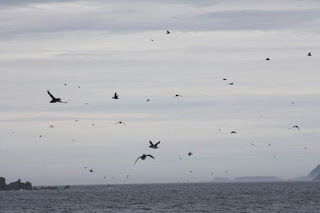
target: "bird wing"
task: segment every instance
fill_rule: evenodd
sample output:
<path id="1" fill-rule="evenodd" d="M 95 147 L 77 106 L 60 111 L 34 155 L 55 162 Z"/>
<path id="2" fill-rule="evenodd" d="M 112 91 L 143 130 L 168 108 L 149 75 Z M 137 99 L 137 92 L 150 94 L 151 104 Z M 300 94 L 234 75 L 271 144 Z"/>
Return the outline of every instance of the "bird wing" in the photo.
<path id="1" fill-rule="evenodd" d="M 153 141 L 149 141 L 150 145 L 153 146 L 155 145 L 151 142 Z"/>
<path id="2" fill-rule="evenodd" d="M 156 143 L 155 146 L 159 145 L 160 143 L 160 141 Z"/>
<path id="3" fill-rule="evenodd" d="M 148 154 L 149 155 L 145 155 L 150 157 L 154 159 L 155 159 L 152 155 Z"/>
<path id="4" fill-rule="evenodd" d="M 52 99 L 56 99 L 55 98 L 49 91 L 48 89 L 47 92 Z"/>
<path id="5" fill-rule="evenodd" d="M 142 157 L 138 157 L 135 162 L 134 164 L 135 166 L 136 162 Z"/>

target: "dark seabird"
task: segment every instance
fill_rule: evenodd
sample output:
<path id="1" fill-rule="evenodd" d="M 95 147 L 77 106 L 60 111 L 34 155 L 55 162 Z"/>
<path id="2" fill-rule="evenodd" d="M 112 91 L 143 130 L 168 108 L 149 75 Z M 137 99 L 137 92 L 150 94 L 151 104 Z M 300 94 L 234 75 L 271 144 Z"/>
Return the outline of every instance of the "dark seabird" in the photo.
<path id="1" fill-rule="evenodd" d="M 265 60 L 269 61 L 271 59 L 267 58 Z"/>
<path id="2" fill-rule="evenodd" d="M 152 42 L 155 40 L 151 39 L 149 40 Z"/>
<path id="3" fill-rule="evenodd" d="M 94 172 L 91 168 L 89 171 L 90 173 Z"/>
<path id="4" fill-rule="evenodd" d="M 294 102 L 293 100 L 291 104 L 295 104 L 295 100 Z"/>
<path id="5" fill-rule="evenodd" d="M 271 147 L 271 144 L 267 145 L 270 147 Z"/>
<path id="6" fill-rule="evenodd" d="M 156 159 L 151 155 L 149 154 L 145 155 L 147 154 L 143 154 L 143 155 L 137 158 L 134 164 L 134 166 L 139 159 L 144 160 L 147 158 L 145 157 L 150 157 L 154 159 Z"/>
<path id="7" fill-rule="evenodd" d="M 41 138 L 43 136 L 41 135 L 38 137 Z"/>
<path id="8" fill-rule="evenodd" d="M 54 126 L 52 125 L 48 126 L 51 128 L 54 128 Z"/>
<path id="9" fill-rule="evenodd" d="M 78 120 L 75 120 L 75 122 L 78 122 Z"/>
<path id="10" fill-rule="evenodd" d="M 147 102 L 151 101 L 149 100 L 151 99 L 147 99 Z"/>
<path id="11" fill-rule="evenodd" d="M 112 98 L 113 99 L 119 99 L 119 94 L 118 96 L 117 91 Z"/>
<path id="12" fill-rule="evenodd" d="M 190 152 L 186 154 L 188 154 L 188 156 L 190 156 L 194 154 Z"/>
<path id="13" fill-rule="evenodd" d="M 94 122 L 93 124 L 92 122 L 92 126 L 95 126 Z"/>
<path id="14" fill-rule="evenodd" d="M 311 52 L 309 52 L 307 56 L 312 56 Z"/>
<path id="15" fill-rule="evenodd" d="M 236 131 L 232 131 L 231 134 L 237 134 Z"/>
<path id="16" fill-rule="evenodd" d="M 153 149 L 158 149 L 159 147 L 158 146 L 160 143 L 160 141 L 155 144 L 152 143 L 152 141 L 149 141 L 150 145 L 149 147 Z"/>
<path id="17" fill-rule="evenodd" d="M 126 125 L 124 122 L 120 121 L 115 123 L 116 124 L 121 124 Z"/>
<path id="18" fill-rule="evenodd" d="M 67 86 L 66 82 L 64 85 Z"/>
<path id="19" fill-rule="evenodd" d="M 191 173 L 192 173 L 191 169 L 190 172 Z"/>
<path id="20" fill-rule="evenodd" d="M 232 85 L 235 83 L 233 82 L 227 84 Z"/>
<path id="21" fill-rule="evenodd" d="M 224 78 L 222 80 L 226 81 L 228 79 Z"/>
<path id="22" fill-rule="evenodd" d="M 300 130 L 299 126 L 296 125 L 291 128 L 298 128 L 296 129 Z"/>
<path id="23" fill-rule="evenodd" d="M 171 33 L 168 29 L 166 33 L 166 34 L 170 34 Z"/>
<path id="24" fill-rule="evenodd" d="M 55 98 L 49 91 L 48 89 L 47 92 L 52 99 L 50 102 L 50 103 L 54 103 L 58 102 L 63 103 L 68 103 L 66 102 L 62 102 L 60 98 Z"/>
<path id="25" fill-rule="evenodd" d="M 173 99 L 174 98 L 179 97 L 183 97 L 181 95 L 178 94 L 174 95 Z"/>

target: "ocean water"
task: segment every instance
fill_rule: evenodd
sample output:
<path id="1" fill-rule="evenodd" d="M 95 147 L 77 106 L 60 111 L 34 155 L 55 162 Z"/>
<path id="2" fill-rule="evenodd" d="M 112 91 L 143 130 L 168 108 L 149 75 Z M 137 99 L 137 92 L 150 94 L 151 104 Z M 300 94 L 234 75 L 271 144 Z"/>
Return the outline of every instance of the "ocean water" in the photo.
<path id="1" fill-rule="evenodd" d="M 57 212 L 58 213 L 79 212 L 83 213 L 118 212 L 224 212 L 228 213 L 237 212 L 251 212 L 258 213 L 263 212 L 270 213 L 274 212 L 293 213 L 320 213 L 320 182 L 280 182 L 276 183 L 200 183 L 178 184 L 151 184 L 129 185 L 113 185 L 113 187 L 109 187 L 105 185 L 83 186 L 71 186 L 71 189 L 63 189 L 51 191 L 50 190 L 28 191 L 0 191 L 0 213 L 12 212 L 17 213 L 21 212 L 34 213 L 38 212 L 45 213 Z"/>

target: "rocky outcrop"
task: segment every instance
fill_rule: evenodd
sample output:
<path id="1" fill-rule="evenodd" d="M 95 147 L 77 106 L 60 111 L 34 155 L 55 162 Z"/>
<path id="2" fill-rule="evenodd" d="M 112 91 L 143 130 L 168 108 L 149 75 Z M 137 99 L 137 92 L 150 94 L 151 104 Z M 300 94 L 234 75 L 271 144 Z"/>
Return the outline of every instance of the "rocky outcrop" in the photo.
<path id="1" fill-rule="evenodd" d="M 320 166 L 319 164 L 316 168 L 311 171 L 307 177 L 313 180 L 314 180 L 318 179 L 319 181 L 320 177 Z"/>
<path id="2" fill-rule="evenodd" d="M 32 190 L 32 185 L 31 183 L 27 181 L 26 183 L 21 182 L 21 181 L 19 178 L 18 180 L 7 185 L 5 179 L 6 178 L 0 177 L 0 190 Z"/>

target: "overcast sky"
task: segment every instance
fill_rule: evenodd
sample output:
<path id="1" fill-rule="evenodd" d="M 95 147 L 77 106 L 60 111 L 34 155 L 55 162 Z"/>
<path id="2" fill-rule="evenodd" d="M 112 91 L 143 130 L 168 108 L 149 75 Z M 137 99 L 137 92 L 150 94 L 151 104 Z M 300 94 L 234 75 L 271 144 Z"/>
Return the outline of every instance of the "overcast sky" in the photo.
<path id="1" fill-rule="evenodd" d="M 34 185 L 65 184 L 83 184 L 212 181 L 214 177 L 265 176 L 274 176 L 289 178 L 305 175 L 320 162 L 320 83 L 320 2 L 315 0 L 297 0 L 269 1 L 237 0 L 125 1 L 91 1 L 44 1 L 2 0 L 0 5 L 0 175 L 11 181 L 18 179 L 31 181 Z M 48 90 L 69 104 L 51 103 L 46 90 Z M 135 159 L 144 153 L 154 155 L 155 159 L 140 161 L 134 166 Z M 148 149 L 149 140 L 162 142 L 157 150 Z M 118 92 L 120 100 L 112 100 L 113 92 Z M 128 125 L 124 126 L 113 124 L 121 120 Z M 83 166 L 96 171 L 90 174 Z M 181 98 L 172 98 L 176 94 L 182 94 Z M 298 124 L 300 131 L 291 128 Z M 195 154 L 190 157 L 186 156 L 189 151 Z M 170 30 L 171 34 L 167 35 L 165 30 Z M 306 55 L 312 51 L 312 58 Z"/>

